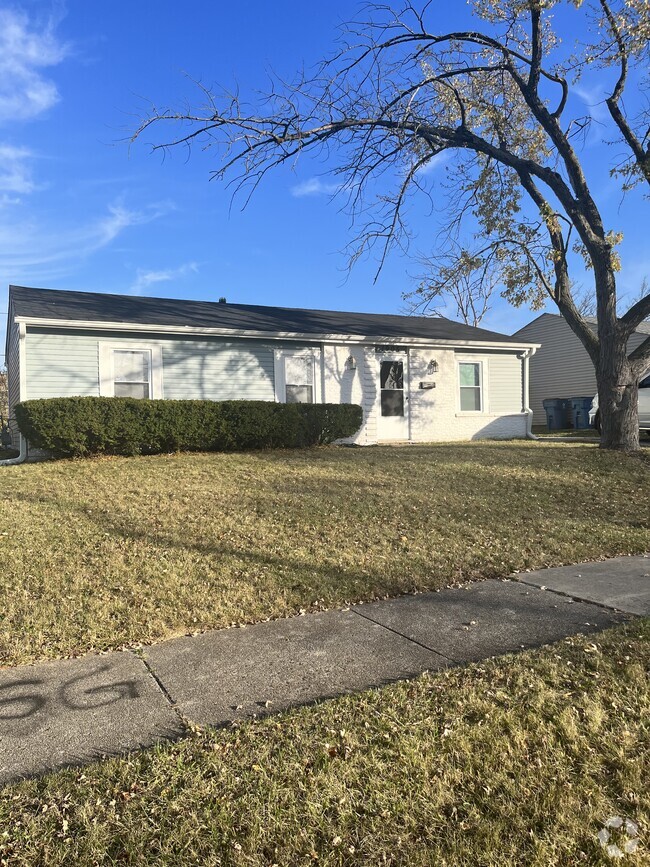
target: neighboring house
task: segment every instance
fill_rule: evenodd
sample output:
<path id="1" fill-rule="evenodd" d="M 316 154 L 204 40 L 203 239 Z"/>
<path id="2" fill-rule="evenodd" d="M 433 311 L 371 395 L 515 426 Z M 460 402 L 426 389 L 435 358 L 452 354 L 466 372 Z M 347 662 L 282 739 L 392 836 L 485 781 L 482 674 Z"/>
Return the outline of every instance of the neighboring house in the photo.
<path id="1" fill-rule="evenodd" d="M 12 287 L 9 294 L 7 339 L 10 415 L 18 401 L 61 396 L 94 395 L 179 399 L 253 399 L 286 402 L 361 403 L 364 423 L 353 441 L 360 444 L 394 441 L 435 441 L 525 437 L 530 416 L 527 407 L 528 359 L 536 347 L 532 342 L 438 318 L 352 313 Z"/>
<path id="2" fill-rule="evenodd" d="M 530 406 L 533 411 L 533 423 L 540 426 L 547 422 L 542 400 L 550 398 L 593 397 L 597 390 L 595 371 L 591 360 L 584 346 L 561 315 L 544 313 L 515 333 L 511 339 L 534 342 L 542 345 L 530 362 Z M 650 335 L 650 322 L 643 322 L 628 341 L 628 352 L 632 351 Z M 590 323 L 596 331 L 596 318 L 588 317 Z"/>

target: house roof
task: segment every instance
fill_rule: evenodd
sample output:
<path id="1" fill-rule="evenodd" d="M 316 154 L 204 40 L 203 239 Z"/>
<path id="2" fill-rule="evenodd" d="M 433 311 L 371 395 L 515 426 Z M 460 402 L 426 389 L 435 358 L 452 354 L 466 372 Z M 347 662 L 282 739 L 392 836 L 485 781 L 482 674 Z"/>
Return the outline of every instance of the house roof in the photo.
<path id="1" fill-rule="evenodd" d="M 562 319 L 563 317 L 559 314 L 544 312 L 521 328 L 517 331 L 513 333 L 513 337 L 517 337 L 523 334 L 530 325 L 543 319 Z M 650 321 L 643 321 L 635 328 L 636 332 L 643 334 L 650 334 Z M 597 318 L 594 316 L 585 316 L 585 320 L 592 326 L 594 331 L 596 330 L 597 322 Z"/>
<path id="2" fill-rule="evenodd" d="M 281 333 L 325 335 L 330 334 L 401 339 L 418 338 L 452 341 L 513 343 L 512 337 L 501 333 L 469 326 L 446 318 L 319 310 L 159 298 L 10 286 L 10 307 L 14 316 L 30 320 L 60 320 L 68 323 L 120 323 L 132 325 L 254 331 L 264 333 Z"/>

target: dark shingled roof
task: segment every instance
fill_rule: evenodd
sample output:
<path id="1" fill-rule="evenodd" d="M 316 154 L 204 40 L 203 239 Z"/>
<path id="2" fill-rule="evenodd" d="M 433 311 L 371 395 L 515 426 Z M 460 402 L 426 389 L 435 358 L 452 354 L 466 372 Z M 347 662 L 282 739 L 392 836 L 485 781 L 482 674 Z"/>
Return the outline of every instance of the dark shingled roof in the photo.
<path id="1" fill-rule="evenodd" d="M 332 334 L 389 338 L 421 338 L 443 340 L 513 342 L 513 338 L 507 335 L 467 325 L 444 318 L 330 311 L 225 303 L 30 288 L 10 286 L 10 297 L 14 315 L 23 317 L 168 326 L 182 326 L 201 328 L 221 328 L 265 332 L 284 332 L 319 335 Z"/>

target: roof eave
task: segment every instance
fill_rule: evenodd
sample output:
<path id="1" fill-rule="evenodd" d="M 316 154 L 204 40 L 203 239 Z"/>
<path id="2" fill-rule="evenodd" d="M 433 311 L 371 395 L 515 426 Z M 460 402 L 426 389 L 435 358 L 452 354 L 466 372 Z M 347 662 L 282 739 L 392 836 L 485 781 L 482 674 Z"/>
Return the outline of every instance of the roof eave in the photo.
<path id="1" fill-rule="evenodd" d="M 424 337 L 369 335 L 267 331 L 248 329 L 234 329 L 224 328 L 133 323 L 87 320 L 73 320 L 16 316 L 15 321 L 30 326 L 37 327 L 111 331 L 128 331 L 192 336 L 216 336 L 250 338 L 276 340 L 310 341 L 326 343 L 375 344 L 402 344 L 408 346 L 414 346 L 479 347 L 486 348 L 493 347 L 516 350 L 539 348 L 540 344 L 522 341 L 471 340 Z"/>

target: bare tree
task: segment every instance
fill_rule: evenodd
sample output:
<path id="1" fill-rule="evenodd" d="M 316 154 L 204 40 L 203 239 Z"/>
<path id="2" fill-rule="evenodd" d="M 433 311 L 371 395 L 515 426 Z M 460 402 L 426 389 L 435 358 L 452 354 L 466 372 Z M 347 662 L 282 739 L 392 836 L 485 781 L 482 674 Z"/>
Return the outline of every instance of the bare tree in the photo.
<path id="1" fill-rule="evenodd" d="M 425 272 L 416 289 L 403 296 L 409 304 L 409 312 L 430 315 L 443 316 L 442 311 L 452 304 L 457 317 L 470 326 L 478 327 L 490 309 L 493 297 L 497 288 L 497 275 L 487 267 L 480 257 L 474 257 L 465 249 L 452 248 L 454 252 L 441 256 L 426 257 L 422 262 Z"/>
<path id="2" fill-rule="evenodd" d="M 650 337 L 628 356 L 627 339 L 650 311 L 650 293 L 618 316 L 616 279 L 620 234 L 607 228 L 576 150 L 576 139 L 590 121 L 569 112 L 569 81 L 593 69 L 613 81 L 605 102 L 618 146 L 609 171 L 625 191 L 650 181 L 650 110 L 637 91 L 650 59 L 650 22 L 646 0 L 594 0 L 560 4 L 559 0 L 474 0 L 477 28 L 438 33 L 430 5 L 418 9 L 408 1 L 398 9 L 385 5 L 371 6 L 365 20 L 350 23 L 342 34 L 339 50 L 313 73 L 290 84 L 277 83 L 266 97 L 249 106 L 238 94 L 216 94 L 203 88 L 205 104 L 196 110 L 152 110 L 133 137 L 155 134 L 154 149 L 196 144 L 221 151 L 222 161 L 216 175 L 229 175 L 234 186 L 249 196 L 267 172 L 308 152 L 330 157 L 358 229 L 352 259 L 379 243 L 379 268 L 392 247 L 406 247 L 409 237 L 404 206 L 410 194 L 426 190 L 425 166 L 445 151 L 451 156 L 446 200 L 435 205 L 445 209 L 446 238 L 454 245 L 470 220 L 474 242 L 467 255 L 503 286 L 502 293 L 511 303 L 539 305 L 549 296 L 588 351 L 597 375 L 604 448 L 638 449 L 637 383 L 650 363 Z M 595 333 L 574 303 L 569 274 L 576 250 L 592 269 L 598 323 Z M 578 45 L 572 57 L 561 47 L 550 13 L 561 4 L 590 35 L 587 45 Z M 384 193 L 368 202 L 373 189 L 383 180 Z M 625 103 L 642 104 L 635 116 L 626 113 Z M 571 30 L 564 41 L 576 46 Z M 442 237 L 439 252 L 448 253 Z"/>
<path id="3" fill-rule="evenodd" d="M 572 286 L 572 290 L 577 308 L 582 317 L 592 319 L 597 316 L 597 300 L 593 291 L 589 288 L 580 287 L 580 288 Z"/>
<path id="4" fill-rule="evenodd" d="M 650 292 L 650 288 L 648 278 L 644 277 L 641 282 L 641 285 L 632 299 L 632 305 L 642 301 Z M 644 321 L 650 320 L 650 308 L 646 313 Z"/>

